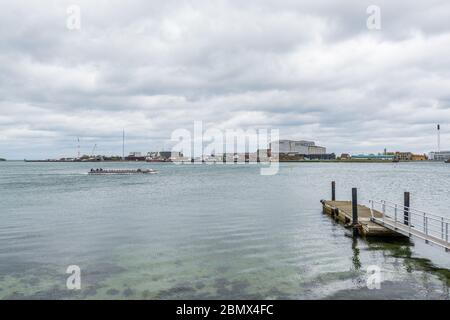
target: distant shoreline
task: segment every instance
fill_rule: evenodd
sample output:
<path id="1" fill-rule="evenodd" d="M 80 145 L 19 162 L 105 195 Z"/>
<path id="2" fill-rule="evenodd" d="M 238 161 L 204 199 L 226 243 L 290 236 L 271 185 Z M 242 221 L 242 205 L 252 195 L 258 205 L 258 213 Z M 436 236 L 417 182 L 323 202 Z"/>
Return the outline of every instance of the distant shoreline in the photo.
<path id="1" fill-rule="evenodd" d="M 361 160 L 362 159 L 355 160 L 357 159 L 353 160 L 283 160 L 278 162 L 283 163 L 292 163 L 290 162 L 297 163 L 349 163 L 397 163 L 401 162 L 402 163 L 415 163 L 432 162 L 436 162 L 438 161 L 422 160 L 412 161 L 414 160 L 405 161 L 399 160 L 401 161 L 396 162 L 389 160 L 371 160 L 367 159 Z"/>
<path id="2" fill-rule="evenodd" d="M 53 160 L 12 160 L 0 159 L 0 161 L 16 162 L 39 163 L 150 163 L 173 163 L 170 161 L 143 161 L 121 160 L 90 161 L 75 161 Z M 282 163 L 383 163 L 387 164 L 398 163 L 390 160 L 380 160 L 376 159 L 372 160 L 366 159 L 355 159 L 339 160 L 336 159 L 332 160 L 281 160 L 277 162 Z M 404 161 L 400 160 L 399 162 L 404 163 L 435 163 L 440 161 L 425 160 L 421 160 L 413 161 L 414 160 Z M 206 161 L 205 164 L 224 163 L 220 161 L 215 162 L 211 161 Z M 190 164 L 190 161 L 184 161 L 184 164 Z M 238 164 L 244 164 L 248 162 L 238 162 Z M 195 164 L 201 164 L 201 162 L 195 162 Z M 228 164 L 232 164 L 234 162 L 227 162 Z M 249 162 L 252 163 L 257 163 L 255 162 Z"/>

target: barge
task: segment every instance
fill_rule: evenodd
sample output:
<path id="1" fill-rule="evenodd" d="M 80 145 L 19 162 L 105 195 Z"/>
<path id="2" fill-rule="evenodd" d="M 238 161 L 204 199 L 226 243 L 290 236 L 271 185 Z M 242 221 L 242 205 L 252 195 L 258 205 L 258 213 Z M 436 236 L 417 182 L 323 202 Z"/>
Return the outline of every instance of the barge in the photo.
<path id="1" fill-rule="evenodd" d="M 141 174 L 153 174 L 157 173 L 157 171 L 153 169 L 105 169 L 99 168 L 101 169 L 92 169 L 87 173 L 90 175 L 122 175 Z"/>

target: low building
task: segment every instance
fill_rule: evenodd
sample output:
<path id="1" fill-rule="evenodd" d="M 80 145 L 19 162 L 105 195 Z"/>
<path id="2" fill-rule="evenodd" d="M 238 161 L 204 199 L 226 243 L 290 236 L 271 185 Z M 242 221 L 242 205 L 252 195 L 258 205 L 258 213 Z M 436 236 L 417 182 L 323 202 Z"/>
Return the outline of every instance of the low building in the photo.
<path id="1" fill-rule="evenodd" d="M 410 152 L 396 152 L 395 154 L 395 158 L 400 161 L 411 161 L 412 159 L 412 155 L 414 155 Z"/>
<path id="2" fill-rule="evenodd" d="M 147 161 L 179 161 L 186 160 L 181 152 L 171 151 L 160 151 L 158 152 L 148 152 L 146 157 L 145 157 Z"/>
<path id="3" fill-rule="evenodd" d="M 401 152 L 397 151 L 398 152 L 386 152 L 383 154 L 388 155 L 394 155 L 395 159 L 399 161 L 423 161 L 428 159 L 426 155 L 422 154 L 414 154 L 411 152 Z"/>
<path id="4" fill-rule="evenodd" d="M 340 157 L 339 156 L 340 160 L 347 160 L 351 159 L 351 155 L 346 153 L 342 153 Z"/>
<path id="5" fill-rule="evenodd" d="M 426 154 L 412 154 L 411 159 L 411 161 L 424 161 L 428 160 L 428 158 Z"/>
<path id="6" fill-rule="evenodd" d="M 175 154 L 173 155 L 174 154 L 170 151 L 160 151 L 159 153 L 158 151 L 157 157 L 161 159 L 168 160 L 173 156 L 175 156 Z"/>
<path id="7" fill-rule="evenodd" d="M 450 151 L 442 151 L 438 152 L 430 152 L 429 155 L 429 159 L 435 161 L 446 161 L 450 159 Z"/>
<path id="8" fill-rule="evenodd" d="M 129 157 L 142 157 L 142 153 L 140 152 L 130 152 L 129 155 Z"/>
<path id="9" fill-rule="evenodd" d="M 322 155 L 326 154 L 326 149 L 325 147 L 317 146 L 308 146 L 308 151 L 307 155 Z"/>
<path id="10" fill-rule="evenodd" d="M 223 161 L 227 163 L 230 163 L 237 162 L 239 157 L 236 153 L 227 153 L 223 154 Z"/>
<path id="11" fill-rule="evenodd" d="M 143 153 L 139 152 L 130 152 L 128 156 L 126 157 L 125 158 L 126 161 L 145 161 L 146 157 L 141 154 Z"/>
<path id="12" fill-rule="evenodd" d="M 326 147 L 316 146 L 315 142 L 311 141 L 301 140 L 297 141 L 291 140 L 280 140 L 276 141 L 270 143 L 270 150 L 274 151 L 273 144 L 278 144 L 278 153 L 281 155 L 287 155 L 291 156 L 298 155 L 302 155 L 306 157 L 310 155 L 326 155 Z"/>
<path id="13" fill-rule="evenodd" d="M 395 157 L 394 155 L 384 154 L 357 154 L 351 156 L 352 159 L 361 160 L 391 160 L 391 161 L 395 159 Z"/>
<path id="14" fill-rule="evenodd" d="M 336 155 L 333 153 L 327 154 L 329 153 L 324 153 L 322 154 L 309 154 L 305 156 L 304 157 L 305 160 L 334 160 L 336 159 Z"/>

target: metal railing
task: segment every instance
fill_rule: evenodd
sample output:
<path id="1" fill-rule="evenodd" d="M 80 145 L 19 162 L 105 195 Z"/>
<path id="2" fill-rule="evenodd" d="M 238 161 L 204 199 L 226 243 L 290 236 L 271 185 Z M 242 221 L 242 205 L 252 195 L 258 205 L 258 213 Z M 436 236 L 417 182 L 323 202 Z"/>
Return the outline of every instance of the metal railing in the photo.
<path id="1" fill-rule="evenodd" d="M 383 200 L 369 200 L 371 213 L 372 217 L 372 221 L 380 223 L 393 229 L 404 233 L 411 237 L 414 236 L 424 239 L 423 240 L 431 242 L 448 249 L 450 248 L 449 237 L 449 229 L 450 219 L 445 217 L 440 216 L 389 201 Z M 375 211 L 381 212 L 381 217 L 375 217 Z"/>

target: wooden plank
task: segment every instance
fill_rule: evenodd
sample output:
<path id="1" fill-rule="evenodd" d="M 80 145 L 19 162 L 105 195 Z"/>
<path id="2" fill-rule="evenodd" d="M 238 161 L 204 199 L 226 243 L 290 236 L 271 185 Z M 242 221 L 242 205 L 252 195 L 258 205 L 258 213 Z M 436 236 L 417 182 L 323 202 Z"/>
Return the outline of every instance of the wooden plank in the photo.
<path id="1" fill-rule="evenodd" d="M 392 237 L 405 236 L 402 234 L 394 231 L 390 229 L 371 221 L 372 215 L 370 209 L 365 206 L 358 204 L 358 221 L 359 229 L 360 233 L 366 236 L 375 236 Z M 322 200 L 323 212 L 331 216 L 335 219 L 345 224 L 349 225 L 352 221 L 352 201 L 332 201 Z M 374 216 L 378 218 L 382 218 L 382 213 L 374 210 Z"/>

